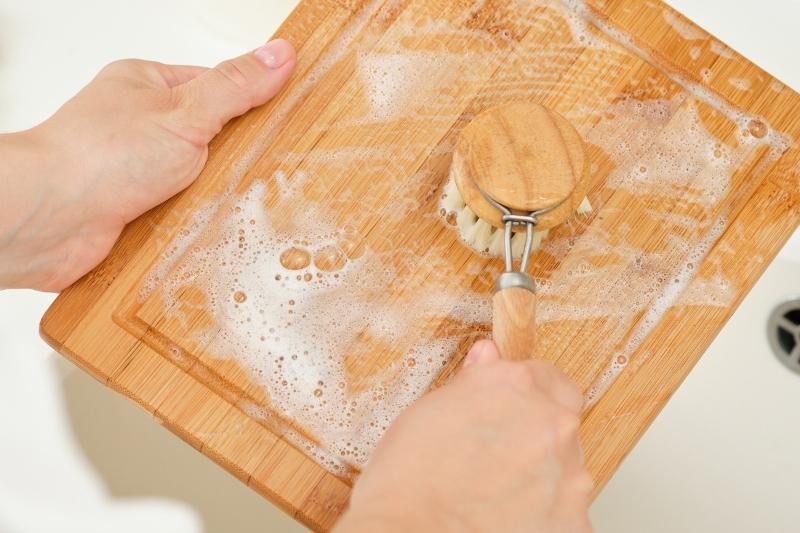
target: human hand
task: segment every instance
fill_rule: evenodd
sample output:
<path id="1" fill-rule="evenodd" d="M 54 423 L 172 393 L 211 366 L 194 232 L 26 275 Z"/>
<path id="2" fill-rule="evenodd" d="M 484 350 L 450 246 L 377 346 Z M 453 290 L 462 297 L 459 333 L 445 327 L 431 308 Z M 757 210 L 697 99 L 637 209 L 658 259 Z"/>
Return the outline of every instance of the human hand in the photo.
<path id="1" fill-rule="evenodd" d="M 500 361 L 496 346 L 491 341 L 482 341 L 474 346 L 467 358 L 464 370 L 449 384 L 427 395 L 403 413 L 390 428 L 378 446 L 354 488 L 349 509 L 336 529 L 338 533 L 377 531 L 484 531 L 560 533 L 582 533 L 592 531 L 587 514 L 593 482 L 584 468 L 578 433 L 583 398 L 573 383 L 550 363 L 539 361 L 520 363 Z"/>
<path id="2" fill-rule="evenodd" d="M 126 224 L 185 188 L 197 177 L 207 161 L 209 142 L 229 120 L 269 101 L 286 84 L 296 65 L 295 51 L 287 41 L 276 40 L 246 55 L 224 62 L 214 68 L 169 65 L 139 60 L 122 60 L 104 67 L 97 77 L 47 121 L 27 132 L 0 136 L 0 159 L 13 162 L 0 171 L 0 192 L 6 192 L 9 204 L 0 215 L 0 287 L 26 287 L 52 291 L 62 290 L 93 268 L 106 256 Z"/>

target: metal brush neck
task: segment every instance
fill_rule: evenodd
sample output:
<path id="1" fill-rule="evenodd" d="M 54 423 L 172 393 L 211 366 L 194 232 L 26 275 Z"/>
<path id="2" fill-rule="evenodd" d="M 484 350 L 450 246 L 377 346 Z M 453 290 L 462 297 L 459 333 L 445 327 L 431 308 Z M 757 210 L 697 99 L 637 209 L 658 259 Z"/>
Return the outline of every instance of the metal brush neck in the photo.
<path id="1" fill-rule="evenodd" d="M 534 229 L 538 221 L 534 212 L 527 215 L 516 215 L 502 205 L 503 215 L 502 219 L 505 225 L 504 245 L 505 267 L 505 272 L 508 273 L 514 272 L 513 263 L 513 251 L 512 247 L 513 229 L 515 225 L 520 225 L 524 224 L 526 228 L 526 239 L 525 244 L 521 258 L 519 272 L 526 272 L 530 255 L 532 251 L 534 233 Z"/>
<path id="2" fill-rule="evenodd" d="M 559 204 L 540 210 L 525 214 L 515 213 L 509 208 L 499 203 L 483 191 L 479 189 L 480 192 L 489 203 L 501 212 L 502 216 L 502 220 L 505 225 L 504 243 L 505 273 L 526 273 L 530 256 L 532 252 L 534 233 L 535 228 L 538 223 L 538 217 L 554 210 L 561 206 L 566 199 Z M 525 225 L 526 229 L 526 240 L 520 262 L 519 272 L 514 270 L 513 251 L 512 246 L 513 230 L 515 225 Z"/>

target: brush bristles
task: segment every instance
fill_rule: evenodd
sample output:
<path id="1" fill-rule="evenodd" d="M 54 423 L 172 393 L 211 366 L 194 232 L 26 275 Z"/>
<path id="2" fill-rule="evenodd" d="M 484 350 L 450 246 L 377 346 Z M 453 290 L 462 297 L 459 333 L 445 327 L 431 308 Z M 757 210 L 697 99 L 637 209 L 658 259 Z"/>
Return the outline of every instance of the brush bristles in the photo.
<path id="1" fill-rule="evenodd" d="M 497 228 L 477 217 L 470 207 L 466 204 L 452 177 L 445 186 L 442 198 L 441 206 L 448 220 L 455 220 L 455 224 L 462 239 L 477 251 L 494 256 L 502 256 L 504 252 L 504 231 Z M 525 246 L 526 233 L 516 233 L 512 238 L 512 250 L 514 257 L 520 258 Z M 540 249 L 542 241 L 549 235 L 549 229 L 534 232 L 533 250 Z M 588 198 L 585 198 L 577 210 L 577 214 L 585 214 L 591 212 L 592 208 Z"/>
<path id="2" fill-rule="evenodd" d="M 578 214 L 587 214 L 592 212 L 593 208 L 590 201 L 588 197 L 586 197 L 582 202 L 578 208 L 576 212 Z"/>

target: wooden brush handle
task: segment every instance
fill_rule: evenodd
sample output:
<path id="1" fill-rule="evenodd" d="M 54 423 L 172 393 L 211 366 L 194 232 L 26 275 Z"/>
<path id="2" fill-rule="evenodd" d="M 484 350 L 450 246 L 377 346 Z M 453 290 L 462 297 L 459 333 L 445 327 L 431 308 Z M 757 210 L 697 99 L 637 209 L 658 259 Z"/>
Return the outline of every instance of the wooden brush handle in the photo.
<path id="1" fill-rule="evenodd" d="M 500 287 L 493 298 L 493 336 L 503 359 L 518 361 L 531 359 L 537 351 L 535 314 L 536 310 L 536 295 L 532 288 L 532 279 L 530 288 L 520 286 Z M 519 276 L 527 276 L 525 273 Z"/>

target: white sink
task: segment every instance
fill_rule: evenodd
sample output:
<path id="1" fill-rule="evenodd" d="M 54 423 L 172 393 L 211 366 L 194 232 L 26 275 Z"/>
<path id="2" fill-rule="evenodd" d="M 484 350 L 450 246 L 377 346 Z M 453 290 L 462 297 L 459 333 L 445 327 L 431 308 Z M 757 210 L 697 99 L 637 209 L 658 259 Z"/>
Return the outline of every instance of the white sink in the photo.
<path id="1" fill-rule="evenodd" d="M 150 532 L 291 531 L 303 528 L 153 421 L 147 414 L 54 355 L 38 338 L 38 320 L 53 297 L 29 292 L 0 292 L 0 428 L 0 531 Z M 792 499 L 800 472 L 800 428 L 795 410 L 800 403 L 800 378 L 774 361 L 765 338 L 766 317 L 776 303 L 800 292 L 800 239 L 798 235 L 768 271 L 592 507 L 592 516 L 599 533 L 751 531 L 776 532 L 797 530 L 800 509 Z M 0 127 L 0 132 L 25 128 L 46 117 L 108 61 L 121 57 L 139 56 L 170 62 L 209 64 L 253 47 L 273 31 L 296 3 L 291 0 L 146 0 L 130 3 L 77 0 L 70 2 L 0 0 Z M 800 44 L 794 22 L 800 19 L 800 4 L 795 0 L 772 0 L 738 5 L 722 0 L 672 0 L 672 4 L 793 87 L 800 88 L 800 73 L 794 55 Z"/>
<path id="2" fill-rule="evenodd" d="M 770 349 L 765 325 L 772 309 L 789 296 L 800 296 L 800 263 L 779 258 L 773 263 L 610 481 L 593 506 L 591 515 L 598 533 L 682 533 L 721 531 L 728 533 L 775 532 L 797 531 L 800 520 L 800 507 L 791 502 L 800 475 L 800 426 L 796 410 L 800 404 L 800 374 L 794 374 L 779 362 Z"/>

